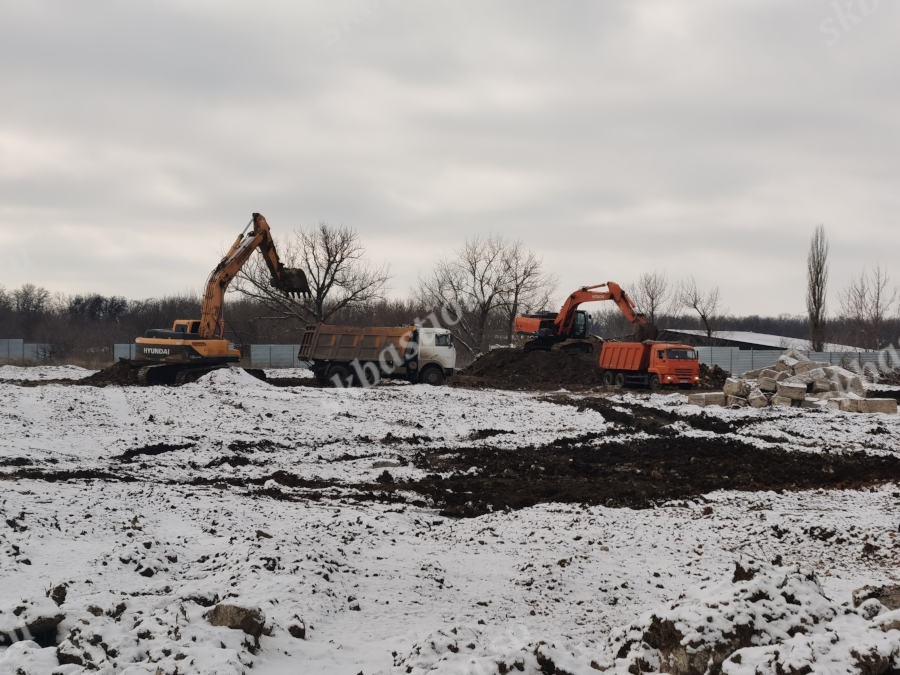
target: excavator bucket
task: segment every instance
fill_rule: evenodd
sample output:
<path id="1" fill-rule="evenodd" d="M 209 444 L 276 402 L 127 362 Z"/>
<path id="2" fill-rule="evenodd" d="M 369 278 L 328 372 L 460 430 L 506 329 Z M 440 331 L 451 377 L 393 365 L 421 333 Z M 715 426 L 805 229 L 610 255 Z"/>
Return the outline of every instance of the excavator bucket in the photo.
<path id="1" fill-rule="evenodd" d="M 290 297 L 305 296 L 309 296 L 311 293 L 305 272 L 301 269 L 297 268 L 283 268 L 280 274 L 280 278 L 273 278 L 272 283 L 274 286 Z"/>

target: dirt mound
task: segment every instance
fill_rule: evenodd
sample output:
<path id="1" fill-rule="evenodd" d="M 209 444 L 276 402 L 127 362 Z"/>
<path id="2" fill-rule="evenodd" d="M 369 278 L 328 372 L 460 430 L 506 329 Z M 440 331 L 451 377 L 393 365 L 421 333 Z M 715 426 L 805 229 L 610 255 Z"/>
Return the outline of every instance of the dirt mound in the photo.
<path id="1" fill-rule="evenodd" d="M 134 385 L 138 384 L 138 368 L 128 361 L 120 360 L 113 364 L 103 369 L 86 378 L 82 379 L 79 383 L 84 385 L 101 387 L 113 385 Z"/>
<path id="2" fill-rule="evenodd" d="M 731 374 L 717 365 L 708 366 L 707 364 L 701 363 L 699 367 L 700 373 L 700 382 L 698 388 L 702 389 L 721 390 L 724 386 L 726 380 Z"/>
<path id="3" fill-rule="evenodd" d="M 602 380 L 595 355 L 560 351 L 526 351 L 521 349 L 506 348 L 492 350 L 481 357 L 448 381 L 451 386 L 488 387 L 503 389 L 529 389 L 588 388 L 602 385 Z"/>

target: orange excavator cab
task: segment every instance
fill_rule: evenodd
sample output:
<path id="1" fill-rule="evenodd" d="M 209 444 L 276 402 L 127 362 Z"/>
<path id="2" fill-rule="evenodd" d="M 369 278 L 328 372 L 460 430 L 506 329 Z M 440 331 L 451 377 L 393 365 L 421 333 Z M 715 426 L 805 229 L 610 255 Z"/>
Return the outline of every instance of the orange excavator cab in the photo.
<path id="1" fill-rule="evenodd" d="M 609 281 L 605 283 L 582 287 L 571 293 L 558 313 L 546 312 L 516 317 L 514 323 L 514 332 L 521 334 L 531 335 L 532 339 L 524 345 L 526 350 L 539 349 L 573 349 L 583 351 L 591 351 L 593 347 L 588 334 L 589 324 L 587 313 L 577 307 L 586 302 L 613 300 L 624 315 L 632 324 L 639 340 L 652 339 L 656 336 L 656 329 L 649 324 L 645 316 L 637 311 L 633 301 L 617 283 Z"/>

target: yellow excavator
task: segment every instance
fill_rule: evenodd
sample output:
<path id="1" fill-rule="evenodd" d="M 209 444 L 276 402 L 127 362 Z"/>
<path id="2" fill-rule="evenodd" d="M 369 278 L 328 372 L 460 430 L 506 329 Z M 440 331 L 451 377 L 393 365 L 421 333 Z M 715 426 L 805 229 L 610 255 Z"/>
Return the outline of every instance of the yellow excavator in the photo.
<path id="1" fill-rule="evenodd" d="M 271 285 L 290 297 L 311 294 L 305 272 L 300 269 L 284 267 L 280 260 L 266 219 L 260 213 L 253 213 L 250 221 L 208 278 L 199 319 L 179 319 L 174 321 L 171 329 L 151 329 L 135 340 L 135 357 L 130 365 L 137 370 L 137 382 L 141 384 L 180 384 L 194 380 L 210 371 L 240 360 L 241 354 L 224 337 L 224 321 L 222 317 L 225 292 L 229 284 L 256 250 L 260 251 L 272 276 Z"/>

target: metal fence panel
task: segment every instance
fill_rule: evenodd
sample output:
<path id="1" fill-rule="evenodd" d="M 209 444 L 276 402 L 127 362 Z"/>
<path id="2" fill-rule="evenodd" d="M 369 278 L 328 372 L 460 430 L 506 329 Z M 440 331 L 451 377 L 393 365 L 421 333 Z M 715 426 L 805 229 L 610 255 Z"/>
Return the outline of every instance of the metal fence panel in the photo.
<path id="1" fill-rule="evenodd" d="M 133 343 L 127 343 L 123 344 L 114 344 L 114 360 L 117 361 L 120 359 L 134 359 L 135 355 L 136 345 Z"/>
<path id="2" fill-rule="evenodd" d="M 303 366 L 297 357 L 300 346 L 295 344 L 287 345 L 274 345 L 250 345 L 250 365 L 254 368 L 294 368 Z"/>
<path id="3" fill-rule="evenodd" d="M 23 348 L 22 359 L 25 361 L 45 361 L 51 359 L 53 355 L 53 345 L 42 343 L 24 343 Z"/>
<path id="4" fill-rule="evenodd" d="M 737 375 L 747 372 L 773 366 L 782 354 L 783 350 L 743 350 L 736 347 L 695 347 L 700 362 L 709 366 L 716 365 L 730 373 Z M 805 354 L 810 360 L 855 370 L 863 368 L 865 364 L 884 365 L 888 368 L 900 366 L 882 352 L 810 352 Z"/>
<path id="5" fill-rule="evenodd" d="M 23 360 L 24 356 L 24 341 L 21 339 L 0 339 L 0 358 L 12 360 Z"/>

